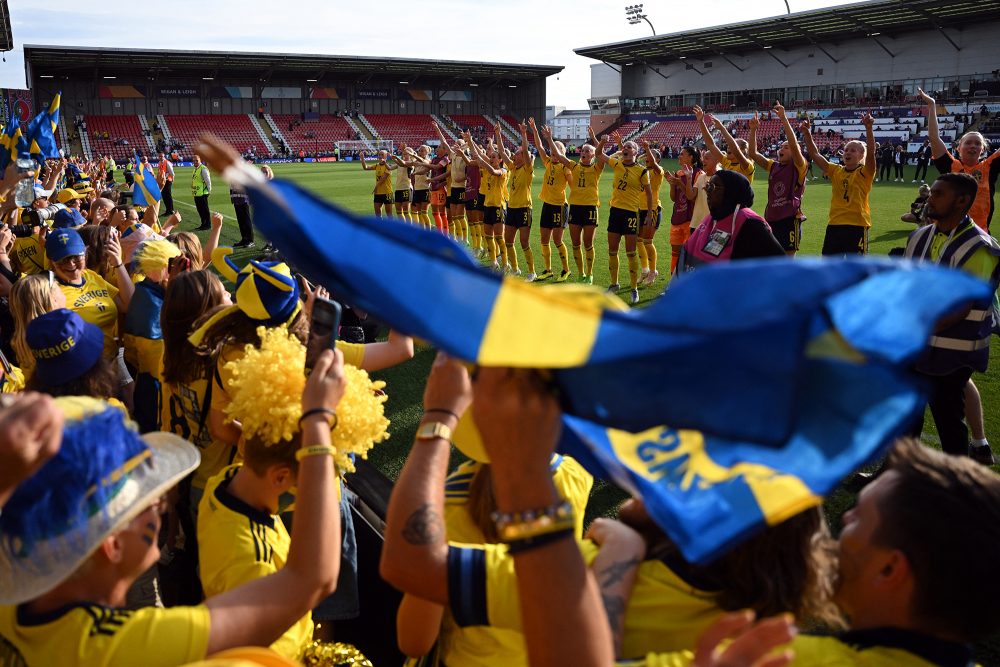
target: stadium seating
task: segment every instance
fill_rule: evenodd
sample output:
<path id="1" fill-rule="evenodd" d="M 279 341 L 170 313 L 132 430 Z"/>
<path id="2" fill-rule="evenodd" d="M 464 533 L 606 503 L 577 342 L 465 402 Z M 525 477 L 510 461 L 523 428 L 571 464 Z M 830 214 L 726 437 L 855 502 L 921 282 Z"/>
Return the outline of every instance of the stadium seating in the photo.
<path id="1" fill-rule="evenodd" d="M 680 118 L 668 118 L 659 122 L 654 122 L 633 139 L 635 140 L 646 139 L 655 144 L 660 145 L 664 144 L 675 150 L 681 147 L 685 139 L 689 139 L 693 137 L 700 138 L 700 133 L 697 122 L 691 117 L 682 117 Z"/>
<path id="2" fill-rule="evenodd" d="M 229 143 L 242 153 L 254 147 L 258 155 L 270 155 L 273 149 L 264 142 L 246 113 L 236 115 L 169 115 L 164 117 L 172 137 L 182 142 L 185 147 L 180 153 L 188 155 L 202 133 L 206 131 L 210 131 Z"/>
<path id="3" fill-rule="evenodd" d="M 460 130 L 469 130 L 476 141 L 479 142 L 485 141 L 487 135 L 492 136 L 494 132 L 494 128 L 495 124 L 482 115 L 457 115 L 453 114 L 446 117 L 455 123 Z"/>
<path id="4" fill-rule="evenodd" d="M 366 114 L 365 117 L 375 129 L 381 139 L 390 140 L 398 144 L 402 142 L 412 146 L 418 146 L 429 140 L 437 140 L 437 135 L 432 124 L 432 117 L 428 115 Z"/>
<path id="5" fill-rule="evenodd" d="M 279 130 L 289 144 L 289 149 L 294 153 L 303 150 L 307 152 L 324 151 L 332 151 L 334 142 L 355 140 L 355 132 L 343 117 L 328 115 L 321 115 L 318 120 L 312 120 L 302 121 L 298 114 L 276 114 L 272 116 Z M 292 123 L 296 123 L 295 128 L 291 130 L 287 129 Z"/>
<path id="6" fill-rule="evenodd" d="M 124 115 L 120 116 L 86 116 L 87 132 L 93 157 L 110 155 L 117 161 L 123 161 L 134 155 L 136 148 L 145 155 L 150 153 L 138 116 L 134 115 Z M 107 139 L 103 138 L 105 133 L 109 135 Z"/>

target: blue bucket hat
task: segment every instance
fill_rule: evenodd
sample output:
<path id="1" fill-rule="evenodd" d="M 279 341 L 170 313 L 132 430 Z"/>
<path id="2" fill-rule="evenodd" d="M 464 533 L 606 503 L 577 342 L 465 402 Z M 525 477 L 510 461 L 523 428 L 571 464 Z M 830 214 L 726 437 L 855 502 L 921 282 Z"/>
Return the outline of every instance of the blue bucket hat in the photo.
<path id="1" fill-rule="evenodd" d="M 87 221 L 78 209 L 67 208 L 59 211 L 53 216 L 53 221 L 52 225 L 53 229 L 61 229 L 70 228 L 74 229 L 86 225 Z"/>
<path id="2" fill-rule="evenodd" d="M 67 257 L 86 254 L 86 246 L 79 234 L 75 229 L 64 228 L 60 229 L 56 229 L 47 235 L 45 242 L 46 257 L 52 262 L 58 262 Z"/>
<path id="3" fill-rule="evenodd" d="M 63 385 L 83 375 L 97 363 L 103 353 L 104 337 L 100 328 L 83 320 L 78 314 L 67 309 L 60 309 L 39 316 L 30 322 L 26 331 L 27 343 L 36 361 L 36 374 L 45 385 L 52 386 Z"/>

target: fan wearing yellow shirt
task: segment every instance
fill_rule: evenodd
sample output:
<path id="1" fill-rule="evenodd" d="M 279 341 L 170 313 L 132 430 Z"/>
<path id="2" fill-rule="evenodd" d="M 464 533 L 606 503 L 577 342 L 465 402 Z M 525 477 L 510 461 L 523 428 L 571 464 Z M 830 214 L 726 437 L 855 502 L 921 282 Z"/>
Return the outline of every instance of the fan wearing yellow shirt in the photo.
<path id="1" fill-rule="evenodd" d="M 638 213 L 644 204 L 647 212 L 645 224 L 655 225 L 656 210 L 648 172 L 645 166 L 637 162 L 639 147 L 634 141 L 623 142 L 620 134 L 616 131 L 610 136 L 620 148 L 621 158 L 610 157 L 602 152 L 595 154 L 598 163 L 610 165 L 614 172 L 612 195 L 609 206 L 608 241 L 610 282 L 607 293 L 616 293 L 620 288 L 618 277 L 619 265 L 618 254 L 621 241 L 624 236 L 631 288 L 630 300 L 633 305 L 638 303 L 639 261 L 636 248 L 639 225 Z"/>
<path id="2" fill-rule="evenodd" d="M 390 176 L 391 168 L 387 162 L 388 152 L 384 150 L 377 151 L 377 163 L 373 166 L 369 166 L 365 159 L 365 151 L 361 150 L 360 155 L 361 165 L 363 170 L 367 171 L 371 170 L 375 171 L 375 184 L 373 188 L 373 202 L 375 217 L 382 217 L 383 211 L 386 217 L 392 217 L 391 210 L 393 202 L 393 186 Z"/>
<path id="3" fill-rule="evenodd" d="M 641 284 L 652 285 L 660 275 L 657 269 L 657 253 L 654 243 L 654 235 L 660 226 L 662 217 L 662 207 L 660 197 L 660 192 L 664 177 L 664 171 L 660 163 L 661 157 L 659 151 L 651 148 L 648 140 L 642 140 L 641 145 L 644 151 L 645 164 L 649 173 L 650 184 L 656 209 L 653 223 L 647 223 L 649 211 L 639 210 L 640 228 L 638 250 L 641 266 Z"/>
<path id="4" fill-rule="evenodd" d="M 484 188 L 483 215 L 484 241 L 493 270 L 500 272 L 508 264 L 507 246 L 504 243 L 504 190 L 507 172 L 503 165 L 500 152 L 491 146 L 484 151 L 473 140 L 470 133 L 466 131 L 465 136 L 472 158 L 482 171 L 481 189 Z"/>
<path id="5" fill-rule="evenodd" d="M 568 221 L 575 263 L 580 274 L 579 282 L 593 285 L 594 240 L 598 224 L 599 184 L 604 165 L 596 160 L 596 154 L 603 152 L 604 142 L 597 139 L 592 128 L 588 128 L 590 142 L 580 147 L 580 162 L 569 160 L 559 146 L 549 138 L 550 157 L 564 166 L 564 174 L 570 189 Z"/>
<path id="6" fill-rule="evenodd" d="M 519 126 L 521 138 L 521 146 L 512 156 L 508 156 L 503 146 L 503 141 L 499 125 L 496 126 L 497 143 L 504 163 L 508 169 L 509 188 L 510 194 L 506 218 L 504 224 L 504 242 L 506 246 L 510 270 L 516 275 L 522 275 L 514 247 L 515 234 L 519 237 L 521 248 L 524 253 L 527 271 L 526 281 L 531 282 L 536 280 L 533 252 L 530 246 L 530 232 L 532 221 L 532 188 L 534 158 L 529 152 L 526 125 L 522 122 Z"/>
<path id="7" fill-rule="evenodd" d="M 543 203 L 540 222 L 541 248 L 544 267 L 537 280 L 543 280 L 553 277 L 550 240 L 554 242 L 563 269 L 555 282 L 565 282 L 571 274 L 568 263 L 568 255 L 563 239 L 564 230 L 567 225 L 568 212 L 565 193 L 567 185 L 565 170 L 563 164 L 556 160 L 553 153 L 547 153 L 533 117 L 529 119 L 528 123 L 534 135 L 535 143 L 540 158 L 545 168 L 540 196 Z M 548 141 L 552 142 L 551 129 L 546 126 L 541 132 Z M 565 150 L 561 142 L 554 142 L 560 150 Z"/>
<path id="8" fill-rule="evenodd" d="M 832 188 L 830 211 L 822 251 L 823 256 L 867 255 L 868 251 L 868 231 L 871 226 L 870 193 L 876 176 L 877 162 L 874 133 L 874 118 L 866 112 L 860 118 L 866 129 L 866 143 L 856 140 L 850 141 L 845 145 L 841 164 L 833 164 L 820 154 L 812 137 L 808 119 L 801 122 L 800 127 L 807 149 L 817 166 L 829 177 Z"/>
<path id="9" fill-rule="evenodd" d="M 726 143 L 726 153 L 722 152 L 718 147 L 706 123 L 705 112 L 698 106 L 694 106 L 693 111 L 699 124 L 702 136 L 708 151 L 713 154 L 718 161 L 719 168 L 741 173 L 752 185 L 755 171 L 755 166 L 749 155 L 749 145 L 746 140 L 734 138 L 722 122 L 716 118 L 712 118 L 713 125 L 720 133 Z"/>
<path id="10" fill-rule="evenodd" d="M 16 237 L 10 252 L 11 267 L 14 272 L 29 275 L 39 273 L 45 270 L 46 260 L 43 240 L 40 234 L 40 227 L 35 227 L 31 235 L 24 237 Z"/>

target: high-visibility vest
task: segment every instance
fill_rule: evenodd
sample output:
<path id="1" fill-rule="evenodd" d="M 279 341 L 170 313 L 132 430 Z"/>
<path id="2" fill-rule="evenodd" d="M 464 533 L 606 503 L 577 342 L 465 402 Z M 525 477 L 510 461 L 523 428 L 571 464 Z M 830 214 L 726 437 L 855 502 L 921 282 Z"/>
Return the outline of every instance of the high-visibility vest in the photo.
<path id="1" fill-rule="evenodd" d="M 202 175 L 203 171 L 207 171 L 207 167 L 203 164 L 193 172 L 191 186 L 193 195 L 196 197 L 209 194 L 209 190 L 204 181 Z"/>

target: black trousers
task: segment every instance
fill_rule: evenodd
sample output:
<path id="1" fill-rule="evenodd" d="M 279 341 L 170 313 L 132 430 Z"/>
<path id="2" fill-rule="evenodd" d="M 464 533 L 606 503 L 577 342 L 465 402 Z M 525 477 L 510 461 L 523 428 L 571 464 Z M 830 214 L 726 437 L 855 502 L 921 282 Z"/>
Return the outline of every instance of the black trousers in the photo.
<path id="1" fill-rule="evenodd" d="M 914 180 L 925 180 L 926 178 L 928 166 L 928 162 L 920 160 L 918 160 L 914 176 Z"/>
<path id="2" fill-rule="evenodd" d="M 904 178 L 904 164 L 895 164 L 895 174 L 896 178 Z"/>
<path id="3" fill-rule="evenodd" d="M 943 452 L 954 455 L 969 456 L 969 435 L 965 420 L 965 388 L 973 369 L 965 367 L 945 375 L 936 376 L 917 373 L 929 385 L 930 389 L 928 404 L 940 438 Z M 911 430 L 911 435 L 918 437 L 922 429 L 923 421 L 923 413 Z"/>
<path id="4" fill-rule="evenodd" d="M 249 242 L 254 240 L 254 235 L 250 208 L 249 204 L 243 203 L 233 203 L 242 242 Z"/>
<path id="5" fill-rule="evenodd" d="M 174 207 L 172 195 L 172 181 L 166 181 L 161 189 L 162 200 L 165 207 L 165 214 L 170 215 L 174 213 Z"/>
<path id="6" fill-rule="evenodd" d="M 208 202 L 209 196 L 207 193 L 206 195 L 196 196 L 194 198 L 195 205 L 201 221 L 201 227 L 209 228 L 211 225 L 211 216 Z"/>
<path id="7" fill-rule="evenodd" d="M 893 162 L 883 162 L 880 166 L 878 179 L 883 180 L 889 180 L 891 176 L 893 166 Z"/>

